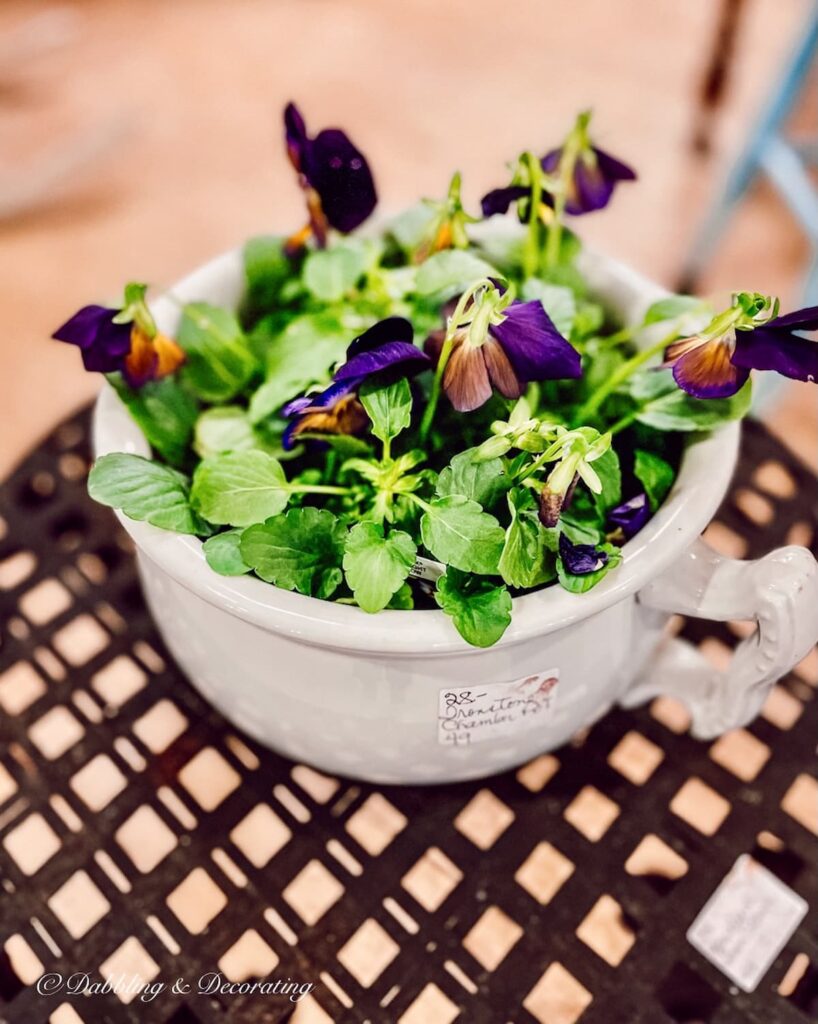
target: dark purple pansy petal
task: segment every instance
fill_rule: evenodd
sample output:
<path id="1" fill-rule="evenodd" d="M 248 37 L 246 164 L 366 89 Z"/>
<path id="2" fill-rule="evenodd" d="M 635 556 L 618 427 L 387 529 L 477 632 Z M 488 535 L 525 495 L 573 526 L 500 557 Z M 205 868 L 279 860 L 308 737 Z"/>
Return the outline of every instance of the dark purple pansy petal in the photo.
<path id="1" fill-rule="evenodd" d="M 501 344 L 513 367 L 518 378 L 524 382 L 569 378 L 575 379 L 581 376 L 581 356 L 559 332 L 545 311 L 540 300 L 527 302 L 514 301 L 504 312 L 506 317 L 502 324 L 491 326 L 490 332 Z"/>
<path id="2" fill-rule="evenodd" d="M 297 171 L 302 170 L 304 152 L 308 142 L 308 137 L 304 120 L 296 105 L 291 102 L 286 106 L 284 113 L 285 137 L 288 155 L 292 164 Z"/>
<path id="3" fill-rule="evenodd" d="M 613 526 L 621 528 L 626 538 L 632 537 L 642 529 L 650 517 L 650 508 L 645 493 L 642 493 L 610 510 L 608 514 L 608 520 Z"/>
<path id="4" fill-rule="evenodd" d="M 106 323 L 110 323 L 113 317 L 117 314 L 118 310 L 96 305 L 89 305 L 82 308 L 52 334 L 52 338 L 75 345 L 81 348 L 88 348 L 93 344 L 102 326 Z"/>
<path id="5" fill-rule="evenodd" d="M 365 157 L 352 143 L 343 131 L 336 129 L 325 129 L 304 146 L 301 169 L 310 184 L 320 197 L 323 212 L 331 226 L 344 233 L 354 230 L 371 214 L 376 204 L 377 196 L 372 175 Z"/>
<path id="6" fill-rule="evenodd" d="M 598 165 L 605 178 L 613 182 L 631 180 L 637 180 L 636 172 L 628 165 L 602 150 L 597 147 L 592 147 L 596 156 Z"/>
<path id="7" fill-rule="evenodd" d="M 812 306 L 774 318 L 763 325 L 763 329 L 770 330 L 786 329 L 791 331 L 798 330 L 813 331 L 818 330 L 818 306 Z"/>
<path id="8" fill-rule="evenodd" d="M 412 344 L 404 341 L 392 341 L 381 345 L 377 348 L 369 351 L 360 352 L 338 368 L 334 375 L 334 379 L 339 382 L 364 378 L 384 370 L 401 365 L 406 374 L 415 373 L 430 365 L 429 357 L 421 350 Z"/>
<path id="9" fill-rule="evenodd" d="M 596 571 L 603 567 L 608 561 L 608 556 L 606 552 L 597 549 L 594 545 L 580 544 L 573 544 L 562 531 L 559 537 L 559 555 L 567 572 L 572 575 L 585 575 Z"/>
<path id="10" fill-rule="evenodd" d="M 297 430 L 300 424 L 300 420 L 296 418 L 289 423 L 285 428 L 281 437 L 281 445 L 284 451 L 291 451 L 296 445 L 295 436 Z"/>
<path id="11" fill-rule="evenodd" d="M 81 349 L 84 367 L 89 371 L 107 373 L 121 370 L 123 360 L 130 350 L 132 323 L 116 324 L 112 320 L 119 310 L 96 305 L 89 305 L 81 309 L 71 318 L 52 334 L 54 339 L 76 345 Z"/>
<path id="12" fill-rule="evenodd" d="M 362 334 L 355 338 L 348 347 L 346 354 L 348 360 L 361 353 L 373 350 L 389 342 L 399 341 L 411 344 L 413 340 L 413 328 L 411 322 L 404 317 L 393 316 L 384 319 L 375 324 Z"/>
<path id="13" fill-rule="evenodd" d="M 482 197 L 481 204 L 482 213 L 485 218 L 497 214 L 503 214 L 507 212 L 511 204 L 528 196 L 530 191 L 528 187 L 520 185 L 513 185 L 508 187 L 493 189 Z"/>
<path id="14" fill-rule="evenodd" d="M 312 396 L 304 395 L 293 399 L 282 407 L 281 412 L 282 417 L 287 418 L 298 415 L 312 405 Z"/>
<path id="15" fill-rule="evenodd" d="M 701 399 L 726 398 L 736 394 L 749 378 L 749 370 L 734 364 L 731 360 L 730 346 L 719 338 L 690 345 L 673 363 L 673 377 L 679 387 L 691 396 Z M 671 359 L 683 342 L 677 342 L 666 350 Z"/>
<path id="16" fill-rule="evenodd" d="M 541 160 L 541 166 L 544 171 L 549 174 L 553 173 L 557 169 L 562 153 L 562 148 L 558 148 L 548 152 Z"/>
<path id="17" fill-rule="evenodd" d="M 767 325 L 752 331 L 736 333 L 736 347 L 732 357 L 732 363 L 746 375 L 750 369 L 771 370 L 792 379 L 814 382 L 818 380 L 818 342 L 782 331 L 770 331 Z"/>
<path id="18" fill-rule="evenodd" d="M 298 397 L 292 400 L 282 408 L 282 414 L 285 418 L 300 414 L 309 409 L 324 409 L 332 407 L 337 401 L 354 390 L 361 383 L 363 378 L 357 378 L 340 382 L 334 381 L 322 391 Z"/>

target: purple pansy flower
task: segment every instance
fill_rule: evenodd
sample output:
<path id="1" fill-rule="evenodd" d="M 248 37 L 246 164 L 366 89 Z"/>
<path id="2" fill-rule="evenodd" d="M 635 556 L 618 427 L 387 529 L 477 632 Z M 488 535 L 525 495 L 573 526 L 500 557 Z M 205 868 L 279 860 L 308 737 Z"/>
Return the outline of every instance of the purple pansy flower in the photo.
<path id="1" fill-rule="evenodd" d="M 53 339 L 79 346 L 86 371 L 106 373 L 121 372 L 130 386 L 135 388 L 173 373 L 185 361 L 185 353 L 174 340 L 158 331 L 146 307 L 138 313 L 136 319 L 119 322 L 114 320 L 123 313 L 121 309 L 90 305 L 82 308 L 52 334 Z M 143 305 L 144 286 L 135 286 L 141 290 L 138 302 Z"/>
<path id="2" fill-rule="evenodd" d="M 606 152 L 589 144 L 577 154 L 568 183 L 565 211 L 574 216 L 585 214 L 604 208 L 610 200 L 616 185 L 622 181 L 636 180 L 636 174 L 632 168 Z M 542 160 L 542 169 L 548 173 L 558 173 L 565 147 L 550 151 Z"/>
<path id="3" fill-rule="evenodd" d="M 307 133 L 305 122 L 299 110 L 293 103 L 288 103 L 284 113 L 284 119 L 287 153 L 306 194 L 310 223 L 291 240 L 291 246 L 301 247 L 309 236 L 313 235 L 320 248 L 325 244 L 328 226 L 346 234 L 355 229 L 370 215 L 376 204 L 377 198 L 373 179 L 367 160 L 340 129 L 324 129 L 312 138 Z"/>
<path id="4" fill-rule="evenodd" d="M 504 307 L 496 318 L 486 318 L 484 330 L 476 333 L 472 328 L 479 316 L 478 302 L 466 315 L 466 321 L 454 330 L 452 350 L 442 380 L 443 389 L 455 409 L 461 412 L 471 411 L 483 405 L 491 396 L 494 387 L 506 398 L 515 399 L 521 396 L 529 382 L 552 379 L 579 378 L 581 374 L 580 355 L 559 332 L 538 300 L 528 302 L 514 301 Z"/>
<path id="5" fill-rule="evenodd" d="M 608 520 L 610 524 L 621 529 L 626 539 L 630 538 L 640 531 L 650 518 L 651 510 L 645 493 L 641 493 L 610 510 L 608 514 Z"/>
<path id="6" fill-rule="evenodd" d="M 815 382 L 818 378 L 818 342 L 794 333 L 801 330 L 818 331 L 818 307 L 810 307 L 756 324 L 743 321 L 728 323 L 725 329 L 719 329 L 719 321 L 730 317 L 727 313 L 715 318 L 712 325 L 699 335 L 674 342 L 666 349 L 664 366 L 672 367 L 674 380 L 687 393 L 697 398 L 725 398 L 734 395 L 746 382 L 752 370 L 772 370 L 792 379 Z"/>
<path id="7" fill-rule="evenodd" d="M 413 344 L 413 329 L 410 321 L 400 317 L 390 317 L 376 324 L 351 342 L 348 348 L 346 361 L 335 371 L 332 383 L 320 393 L 295 398 L 282 409 L 282 416 L 293 419 L 283 433 L 282 442 L 284 449 L 291 449 L 298 434 L 305 432 L 344 434 L 355 434 L 364 429 L 369 421 L 366 412 L 357 397 L 357 391 L 366 379 L 376 374 L 395 378 L 413 375 L 430 365 L 430 359 Z"/>
<path id="8" fill-rule="evenodd" d="M 481 207 L 484 218 L 499 214 L 505 214 L 512 203 L 525 199 L 530 195 L 530 186 L 513 184 L 508 186 L 494 189 L 490 191 L 481 198 Z M 545 194 L 541 200 L 548 205 L 552 205 L 552 199 Z M 521 220 L 526 219 L 521 212 Z"/>
<path id="9" fill-rule="evenodd" d="M 542 181 L 541 203 L 546 206 L 555 206 L 555 197 L 562 198 L 564 212 L 575 216 L 601 209 L 607 205 L 617 184 L 621 181 L 635 180 L 636 174 L 629 166 L 591 143 L 588 132 L 591 114 L 588 110 L 579 115 L 563 146 L 550 150 L 540 161 L 540 167 L 551 180 Z M 532 194 L 533 179 L 531 166 L 526 167 L 526 157 L 521 157 L 513 181 L 509 186 L 492 190 L 481 199 L 481 207 L 485 217 L 507 212 L 512 202 L 519 202 Z M 519 209 L 521 221 L 527 219 L 524 203 Z"/>
<path id="10" fill-rule="evenodd" d="M 570 575 L 587 575 L 604 567 L 608 561 L 608 554 L 592 545 L 588 544 L 575 544 L 569 540 L 565 533 L 561 531 L 558 543 L 559 555 L 566 570 Z"/>

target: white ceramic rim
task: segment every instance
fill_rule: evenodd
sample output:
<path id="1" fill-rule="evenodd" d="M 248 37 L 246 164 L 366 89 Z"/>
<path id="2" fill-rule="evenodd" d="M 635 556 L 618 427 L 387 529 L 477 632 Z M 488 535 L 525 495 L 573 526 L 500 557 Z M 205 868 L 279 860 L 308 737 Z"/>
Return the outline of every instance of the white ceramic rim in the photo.
<path id="1" fill-rule="evenodd" d="M 441 610 L 384 610 L 373 616 L 354 606 L 341 605 L 282 590 L 253 577 L 223 577 L 210 570 L 202 551 L 202 542 L 194 537 L 172 533 L 115 513 L 140 552 L 196 596 L 249 623 L 312 645 L 362 654 L 418 657 L 483 653 L 462 640 Z M 727 491 L 737 457 L 740 432 L 739 423 L 730 423 L 688 445 L 673 490 L 651 521 L 623 549 L 623 564 L 587 594 L 575 595 L 555 586 L 515 598 L 511 624 L 493 651 L 543 636 L 598 613 L 639 590 L 678 558 L 707 526 Z M 233 306 L 244 282 L 241 250 L 231 250 L 206 264 L 172 288 L 172 297 L 160 297 L 152 306 L 160 327 L 173 331 L 179 314 L 179 303 L 200 299 Z M 150 449 L 142 433 L 110 386 L 105 386 L 98 399 L 94 415 L 93 446 L 96 455 L 118 451 L 150 456 Z M 589 252 L 582 257 L 591 268 L 604 263 L 613 283 L 648 304 L 667 292 L 625 266 Z M 604 287 L 600 299 L 616 305 L 616 293 Z"/>

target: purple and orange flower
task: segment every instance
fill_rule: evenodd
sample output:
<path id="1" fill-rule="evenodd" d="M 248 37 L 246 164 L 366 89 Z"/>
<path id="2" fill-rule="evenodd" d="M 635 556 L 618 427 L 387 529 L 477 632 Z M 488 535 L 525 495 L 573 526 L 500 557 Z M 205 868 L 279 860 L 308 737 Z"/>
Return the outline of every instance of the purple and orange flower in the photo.
<path id="1" fill-rule="evenodd" d="M 529 382 L 554 379 L 577 378 L 581 376 L 581 356 L 559 332 L 547 314 L 540 301 L 510 301 L 510 293 L 492 281 L 485 281 L 472 288 L 469 301 L 459 303 L 450 323 L 450 351 L 442 380 L 443 389 L 455 409 L 461 412 L 471 411 L 481 406 L 491 397 L 494 388 L 509 400 L 519 398 Z M 440 345 L 440 339 L 433 336 L 426 345 L 431 355 Z"/>
<path id="2" fill-rule="evenodd" d="M 125 305 L 120 308 L 111 308 L 98 305 L 85 306 L 54 332 L 52 338 L 80 347 L 85 370 L 104 373 L 121 372 L 129 386 L 139 388 L 149 381 L 158 380 L 175 372 L 185 360 L 185 353 L 173 339 L 158 331 L 144 300 L 146 287 L 142 285 L 127 285 Z"/>
<path id="3" fill-rule="evenodd" d="M 818 378 L 818 343 L 795 332 L 818 330 L 818 307 L 810 307 L 782 316 L 777 316 L 777 300 L 754 293 L 738 293 L 731 308 L 715 317 L 707 327 L 697 335 L 675 341 L 666 349 L 664 366 L 672 368 L 674 380 L 687 393 L 697 398 L 727 398 L 737 393 L 749 378 L 751 370 L 771 370 L 792 379 L 815 382 Z"/>
<path id="4" fill-rule="evenodd" d="M 296 106 L 289 102 L 284 113 L 285 136 L 288 156 L 299 177 L 299 182 L 305 194 L 309 217 L 308 224 L 288 241 L 288 250 L 297 252 L 311 236 L 319 247 L 325 247 L 329 227 L 344 233 L 354 230 L 373 212 L 377 199 L 373 178 L 367 160 L 342 130 L 332 128 L 322 130 L 314 138 L 308 135 L 304 119 Z"/>
<path id="5" fill-rule="evenodd" d="M 377 374 L 386 381 L 414 375 L 430 365 L 429 357 L 413 344 L 413 328 L 409 321 L 401 317 L 390 317 L 376 324 L 351 342 L 348 348 L 346 361 L 334 372 L 332 383 L 321 392 L 296 398 L 283 407 L 282 415 L 291 420 L 284 432 L 282 440 L 283 447 L 288 450 L 292 449 L 296 437 L 303 433 L 357 434 L 367 426 L 369 419 L 357 396 L 358 390 L 367 379 Z"/>

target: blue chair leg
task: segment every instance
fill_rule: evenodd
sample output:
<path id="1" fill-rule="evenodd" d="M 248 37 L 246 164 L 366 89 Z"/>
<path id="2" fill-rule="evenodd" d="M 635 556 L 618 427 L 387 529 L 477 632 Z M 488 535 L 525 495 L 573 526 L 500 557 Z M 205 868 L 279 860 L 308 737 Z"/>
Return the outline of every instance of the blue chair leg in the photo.
<path id="1" fill-rule="evenodd" d="M 813 4 L 804 29 L 799 38 L 783 74 L 758 120 L 742 152 L 729 173 L 721 192 L 704 221 L 681 272 L 677 288 L 682 291 L 692 291 L 709 257 L 725 228 L 733 209 L 759 172 L 767 169 L 764 165 L 767 159 L 776 160 L 775 151 L 770 159 L 767 154 L 793 105 L 802 90 L 818 46 L 818 5 Z M 781 193 L 787 196 L 790 181 Z M 778 165 L 784 161 L 779 152 Z"/>

